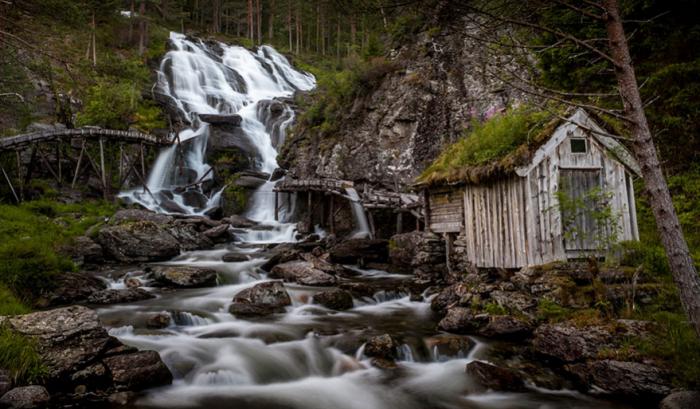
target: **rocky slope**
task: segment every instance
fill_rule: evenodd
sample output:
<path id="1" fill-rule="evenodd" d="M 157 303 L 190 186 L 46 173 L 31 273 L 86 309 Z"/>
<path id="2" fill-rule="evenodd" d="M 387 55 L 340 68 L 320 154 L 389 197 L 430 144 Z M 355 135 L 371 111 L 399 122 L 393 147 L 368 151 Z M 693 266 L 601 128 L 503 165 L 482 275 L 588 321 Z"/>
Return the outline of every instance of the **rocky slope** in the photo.
<path id="1" fill-rule="evenodd" d="M 483 45 L 474 39 L 474 29 L 467 21 L 457 20 L 452 24 L 431 29 L 418 34 L 416 40 L 390 52 L 388 63 L 395 67 L 381 81 L 380 85 L 367 94 L 357 98 L 341 117 L 337 134 L 321 136 L 317 130 L 309 129 L 300 124 L 282 151 L 280 163 L 298 177 L 328 177 L 367 182 L 392 187 L 408 184 L 436 157 L 444 146 L 458 138 L 472 119 L 488 117 L 513 102 L 524 99 L 522 94 L 488 75 L 489 66 L 506 64 L 487 55 Z"/>

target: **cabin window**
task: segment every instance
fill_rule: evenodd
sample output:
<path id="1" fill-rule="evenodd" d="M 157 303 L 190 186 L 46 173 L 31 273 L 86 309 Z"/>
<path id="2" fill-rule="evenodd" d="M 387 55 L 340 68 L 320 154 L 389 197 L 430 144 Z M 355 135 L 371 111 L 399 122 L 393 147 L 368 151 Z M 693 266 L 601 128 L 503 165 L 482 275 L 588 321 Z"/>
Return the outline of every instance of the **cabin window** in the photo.
<path id="1" fill-rule="evenodd" d="M 571 153 L 587 153 L 587 142 L 585 138 L 571 138 L 570 141 L 570 145 Z"/>

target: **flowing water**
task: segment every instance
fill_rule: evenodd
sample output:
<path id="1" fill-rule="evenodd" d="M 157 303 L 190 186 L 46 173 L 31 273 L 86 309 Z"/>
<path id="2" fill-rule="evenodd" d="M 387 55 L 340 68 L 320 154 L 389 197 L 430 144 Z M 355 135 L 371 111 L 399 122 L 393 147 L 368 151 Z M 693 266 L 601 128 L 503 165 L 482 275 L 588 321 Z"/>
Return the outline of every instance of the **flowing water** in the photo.
<path id="1" fill-rule="evenodd" d="M 110 333 L 129 345 L 158 351 L 176 378 L 171 386 L 149 390 L 134 405 L 139 408 L 265 408 L 334 409 L 513 408 L 608 408 L 612 405 L 569 391 L 549 391 L 533 388 L 524 393 L 479 392 L 465 372 L 465 365 L 474 359 L 488 359 L 490 346 L 474 338 L 438 333 L 428 300 L 417 302 L 395 289 L 407 277 L 350 266 L 359 275 L 352 280 L 381 286 L 371 297 L 355 298 L 353 309 L 339 313 L 311 303 L 315 293 L 324 289 L 285 283 L 293 302 L 284 312 L 263 318 L 236 318 L 227 312 L 232 299 L 239 291 L 268 279 L 260 267 L 267 259 L 270 243 L 294 240 L 294 225 L 278 223 L 272 231 L 249 230 L 238 235 L 238 240 L 213 250 L 184 253 L 167 264 L 211 267 L 219 272 L 219 286 L 202 289 L 164 290 L 149 288 L 158 298 L 140 302 L 101 308 L 97 311 Z M 175 34 L 171 38 L 175 48 L 164 59 L 159 87 L 172 96 L 193 125 L 179 134 L 181 144 L 189 143 L 180 151 L 177 145 L 162 151 L 148 179 L 149 194 L 139 189 L 123 195 L 153 210 L 167 212 L 162 197 L 173 201 L 186 213 L 202 213 L 216 204 L 218 192 L 208 192 L 206 206 L 192 207 L 177 190 L 178 155 L 184 155 L 189 169 L 199 178 L 209 177 L 205 154 L 208 125 L 197 118 L 198 113 L 237 114 L 242 117 L 241 127 L 260 152 L 260 170 L 271 172 L 276 166 L 273 136 L 279 139 L 289 121 L 276 127 L 263 122 L 257 104 L 264 99 L 290 95 L 295 89 L 313 88 L 313 78 L 292 69 L 286 59 L 267 46 L 254 53 L 238 47 L 222 46 L 223 54 L 219 59 L 204 45 Z M 363 352 L 366 337 L 389 333 L 401 342 L 397 369 L 377 370 Z M 254 195 L 248 216 L 272 225 L 271 182 L 264 184 Z M 171 315 L 171 326 L 157 330 L 147 328 L 148 317 L 163 312 Z M 248 255 L 249 262 L 222 262 L 222 256 L 231 251 Z M 360 207 L 358 235 L 370 233 Z M 113 288 L 123 288 L 123 279 L 110 281 Z"/>

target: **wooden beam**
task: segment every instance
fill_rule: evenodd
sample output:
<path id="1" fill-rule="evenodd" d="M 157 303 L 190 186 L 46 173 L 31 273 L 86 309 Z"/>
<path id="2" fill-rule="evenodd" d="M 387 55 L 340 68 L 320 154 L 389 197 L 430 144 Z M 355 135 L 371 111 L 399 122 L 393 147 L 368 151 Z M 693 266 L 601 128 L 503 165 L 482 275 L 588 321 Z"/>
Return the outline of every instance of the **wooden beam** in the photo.
<path id="1" fill-rule="evenodd" d="M 335 196 L 331 194 L 330 197 L 330 201 L 329 222 L 330 230 L 331 234 L 335 234 Z"/>
<path id="2" fill-rule="evenodd" d="M 86 142 L 84 138 L 83 140 L 82 138 L 81 149 L 78 159 L 74 176 L 72 181 L 71 188 L 74 189 L 78 179 L 81 166 L 84 153 L 85 153 L 85 146 Z"/>
<path id="3" fill-rule="evenodd" d="M 100 165 L 101 175 L 103 190 L 103 196 L 106 201 L 108 198 L 108 190 L 106 178 L 105 167 L 104 146 L 103 142 L 103 138 L 99 138 L 100 158 Z"/>
<path id="4" fill-rule="evenodd" d="M 278 192 L 275 192 L 274 195 L 274 219 L 275 221 L 279 221 L 279 196 Z"/>
<path id="5" fill-rule="evenodd" d="M 15 199 L 18 204 L 20 203 L 20 200 L 12 184 L 11 180 L 5 170 L 4 167 L 0 167 L 4 176 L 13 195 Z"/>
<path id="6" fill-rule="evenodd" d="M 400 210 L 398 213 L 397 211 L 396 224 L 396 232 L 397 234 L 401 234 L 403 229 L 403 214 Z"/>
<path id="7" fill-rule="evenodd" d="M 24 179 L 22 173 L 21 159 L 21 155 L 19 151 L 17 151 L 19 150 L 15 151 L 17 170 L 17 174 L 19 187 L 19 191 L 20 199 L 24 200 Z"/>

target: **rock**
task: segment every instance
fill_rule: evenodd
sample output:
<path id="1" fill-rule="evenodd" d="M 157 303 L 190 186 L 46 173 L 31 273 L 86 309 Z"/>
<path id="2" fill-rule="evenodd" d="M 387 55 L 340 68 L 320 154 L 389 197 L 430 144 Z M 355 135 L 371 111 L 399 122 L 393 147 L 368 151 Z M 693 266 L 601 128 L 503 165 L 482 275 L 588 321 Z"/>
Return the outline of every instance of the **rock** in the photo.
<path id="1" fill-rule="evenodd" d="M 185 288 L 207 287 L 216 285 L 217 279 L 217 271 L 210 269 L 201 267 L 183 266 L 156 266 L 150 276 L 154 280 L 160 285 L 168 287 Z"/>
<path id="2" fill-rule="evenodd" d="M 353 308 L 353 299 L 351 294 L 347 291 L 336 289 L 313 294 L 313 302 L 324 306 L 324 307 L 336 310 L 345 310 Z"/>
<path id="3" fill-rule="evenodd" d="M 524 381 L 513 371 L 480 361 L 473 361 L 466 365 L 466 372 L 476 383 L 489 390 L 498 391 L 502 391 L 517 392 L 525 390 Z"/>
<path id="4" fill-rule="evenodd" d="M 135 399 L 137 395 L 133 392 L 130 392 L 117 392 L 112 394 L 108 396 L 107 401 L 113 404 L 120 406 L 124 406 L 126 405 Z"/>
<path id="5" fill-rule="evenodd" d="M 454 306 L 460 306 L 469 305 L 473 295 L 470 287 L 464 284 L 458 283 L 449 286 L 445 288 L 432 300 L 431 305 L 432 310 L 442 314 L 446 313 L 448 308 Z"/>
<path id="6" fill-rule="evenodd" d="M 222 261 L 225 262 L 242 262 L 249 261 L 250 257 L 249 256 L 245 254 L 235 253 L 228 253 L 223 256 L 222 257 Z"/>
<path id="7" fill-rule="evenodd" d="M 509 310 L 523 312 L 527 312 L 534 308 L 537 304 L 533 297 L 523 292 L 519 292 L 495 290 L 495 291 L 490 292 L 490 296 L 495 302 Z"/>
<path id="8" fill-rule="evenodd" d="M 56 276 L 54 279 L 54 287 L 41 295 L 40 300 L 37 301 L 37 305 L 44 308 L 48 307 L 85 302 L 90 296 L 105 289 L 106 285 L 102 280 L 89 273 L 83 272 L 67 272 Z"/>
<path id="9" fill-rule="evenodd" d="M 50 395 L 44 386 L 32 385 L 31 386 L 17 387 L 4 394 L 0 399 L 0 407 L 15 408 L 37 408 L 46 406 L 50 400 Z"/>
<path id="10" fill-rule="evenodd" d="M 142 286 L 142 282 L 138 279 L 133 277 L 129 277 L 125 278 L 124 283 L 127 288 L 137 288 Z"/>
<path id="11" fill-rule="evenodd" d="M 98 263 L 103 262 L 104 256 L 102 247 L 100 245 L 90 238 L 85 236 L 80 236 L 73 239 L 70 245 L 65 249 L 68 254 L 77 264 L 94 263 Z"/>
<path id="12" fill-rule="evenodd" d="M 431 352 L 434 359 L 441 362 L 453 359 L 459 359 L 466 358 L 475 345 L 474 341 L 468 337 L 450 334 L 440 334 L 427 339 L 426 342 L 426 346 Z"/>
<path id="13" fill-rule="evenodd" d="M 565 370 L 576 377 L 579 382 L 584 385 L 586 389 L 594 388 L 609 394 L 629 399 L 639 400 L 652 399 L 658 400 L 671 392 L 670 374 L 654 366 L 636 362 L 609 360 L 593 360 L 585 363 L 566 365 Z"/>
<path id="14" fill-rule="evenodd" d="M 700 401 L 700 392 L 696 391 L 680 391 L 671 393 L 660 402 L 659 409 L 696 409 Z"/>
<path id="15" fill-rule="evenodd" d="M 132 390 L 141 390 L 155 386 L 166 385 L 172 383 L 172 375 L 161 359 L 157 352 L 153 351 L 140 351 L 136 352 L 109 357 L 102 360 L 111 373 L 114 382 L 116 386 L 126 388 Z"/>
<path id="16" fill-rule="evenodd" d="M 100 230 L 98 234 L 98 241 L 108 254 L 119 261 L 123 262 L 146 261 L 161 261 L 170 259 L 180 254 L 180 244 L 176 238 L 153 222 L 149 221 L 138 221 L 130 223 L 107 227 Z"/>
<path id="17" fill-rule="evenodd" d="M 180 222 L 165 227 L 165 230 L 179 243 L 180 250 L 185 251 L 190 251 L 203 249 L 212 247 L 215 243 L 213 241 L 203 234 L 199 232 L 198 227 L 192 224 Z"/>
<path id="18" fill-rule="evenodd" d="M 239 177 L 235 180 L 234 184 L 237 186 L 252 189 L 256 189 L 264 184 L 269 180 L 270 176 L 269 174 L 264 172 L 245 171 L 239 173 Z"/>
<path id="19" fill-rule="evenodd" d="M 393 271 L 408 273 L 412 272 L 414 265 L 414 260 L 416 255 L 421 249 L 421 245 L 423 242 L 423 232 L 415 231 L 408 233 L 398 234 L 391 237 L 389 244 L 389 258 Z"/>
<path id="20" fill-rule="evenodd" d="M 70 378 L 73 384 L 87 388 L 88 386 L 91 388 L 98 388 L 102 389 L 111 383 L 111 376 L 107 371 L 106 367 L 100 362 L 92 364 L 87 367 L 72 374 Z"/>
<path id="21" fill-rule="evenodd" d="M 169 326 L 171 322 L 171 315 L 165 311 L 161 313 L 153 314 L 147 318 L 146 323 L 146 327 L 153 329 L 160 329 L 165 328 Z"/>
<path id="22" fill-rule="evenodd" d="M 249 228 L 255 226 L 257 223 L 245 217 L 238 215 L 231 215 L 221 220 L 226 223 L 227 223 L 236 228 Z"/>
<path id="23" fill-rule="evenodd" d="M 290 244 L 284 244 L 276 247 L 272 250 L 272 254 L 267 262 L 264 263 L 261 267 L 262 270 L 269 272 L 273 269 L 272 268 L 279 264 L 284 263 L 295 260 L 299 260 L 301 252 L 292 245 Z"/>
<path id="24" fill-rule="evenodd" d="M 497 316 L 491 316 L 487 325 L 479 330 L 479 334 L 486 337 L 513 339 L 521 339 L 529 336 L 532 334 L 533 328 L 531 324 L 515 317 L 507 315 L 501 315 Z"/>
<path id="25" fill-rule="evenodd" d="M 276 168 L 273 172 L 270 178 L 270 181 L 277 181 L 285 176 L 287 172 L 285 169 L 280 168 Z"/>
<path id="26" fill-rule="evenodd" d="M 446 316 L 438 323 L 438 328 L 445 331 L 455 333 L 475 333 L 484 323 L 484 318 L 476 316 L 472 313 L 471 309 L 463 307 L 453 307 L 448 310 Z"/>
<path id="27" fill-rule="evenodd" d="M 229 225 L 223 224 L 222 225 L 209 229 L 203 232 L 204 236 L 210 239 L 216 243 L 221 243 L 229 241 L 231 238 L 229 231 Z"/>
<path id="28" fill-rule="evenodd" d="M 373 239 L 350 239 L 341 242 L 332 247 L 329 251 L 329 261 L 341 264 L 355 264 L 359 262 L 378 262 L 383 263 L 388 261 L 389 251 L 388 240 Z"/>
<path id="29" fill-rule="evenodd" d="M 120 303 L 133 302 L 154 298 L 156 297 L 149 292 L 141 288 L 129 288 L 125 289 L 106 289 L 93 294 L 86 300 L 90 303 L 103 305 Z"/>
<path id="30" fill-rule="evenodd" d="M 134 222 L 147 221 L 159 225 L 164 225 L 172 223 L 173 219 L 172 216 L 170 216 L 141 209 L 125 209 L 119 210 L 110 218 L 110 224 L 117 225 L 129 222 Z"/>
<path id="31" fill-rule="evenodd" d="M 199 118 L 201 121 L 216 125 L 240 126 L 242 120 L 241 116 L 235 114 L 231 115 L 211 114 L 198 114 Z"/>
<path id="32" fill-rule="evenodd" d="M 306 261 L 312 263 L 314 268 L 324 272 L 328 274 L 335 275 L 341 275 L 348 276 L 357 275 L 355 273 L 341 265 L 333 264 L 329 262 L 325 259 L 314 255 L 310 253 L 303 253 L 299 256 Z M 317 246 L 314 246 L 314 250 L 318 248 Z"/>
<path id="33" fill-rule="evenodd" d="M 279 264 L 272 268 L 269 274 L 270 278 L 281 278 L 289 282 L 295 282 L 303 285 L 314 286 L 333 286 L 336 282 L 335 277 L 315 268 L 312 263 L 304 261 L 290 261 L 285 263 Z"/>
<path id="34" fill-rule="evenodd" d="M 602 328 L 594 326 L 590 326 L 583 329 L 579 329 L 569 323 L 560 323 L 558 324 L 546 324 L 539 327 L 534 333 L 533 347 L 536 352 L 542 355 L 553 358 L 563 362 L 571 362 L 596 357 L 599 350 L 608 347 L 612 339 L 611 334 Z"/>
<path id="35" fill-rule="evenodd" d="M 230 314 L 241 316 L 252 316 L 267 315 L 279 312 L 284 312 L 286 306 L 291 304 L 291 300 L 282 282 L 278 281 L 271 281 L 258 284 L 252 287 L 239 292 L 234 298 L 229 310 Z"/>
<path id="36" fill-rule="evenodd" d="M 371 338 L 365 343 L 364 354 L 369 357 L 383 359 L 392 360 L 396 358 L 399 345 L 395 339 L 388 334 L 384 334 L 379 336 L 375 336 Z"/>
<path id="37" fill-rule="evenodd" d="M 7 392 L 12 389 L 13 385 L 13 382 L 11 374 L 8 370 L 0 369 L 0 397 L 2 396 Z"/>

